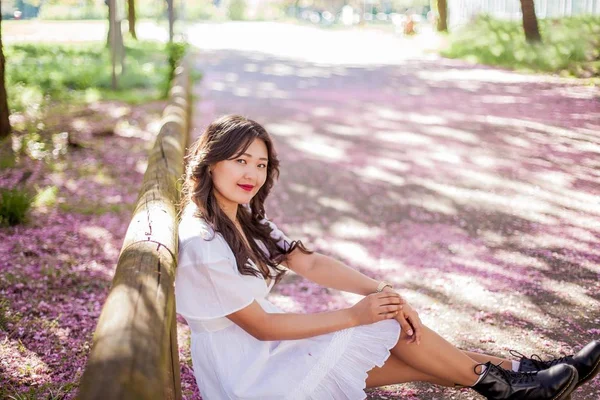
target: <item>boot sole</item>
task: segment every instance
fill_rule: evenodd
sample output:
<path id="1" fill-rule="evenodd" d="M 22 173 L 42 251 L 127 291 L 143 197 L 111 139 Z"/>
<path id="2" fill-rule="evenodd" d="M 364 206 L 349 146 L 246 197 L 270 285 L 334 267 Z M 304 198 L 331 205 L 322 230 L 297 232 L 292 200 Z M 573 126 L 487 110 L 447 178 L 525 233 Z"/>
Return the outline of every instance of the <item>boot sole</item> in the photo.
<path id="1" fill-rule="evenodd" d="M 561 391 L 558 395 L 552 398 L 552 400 L 569 400 L 571 397 L 571 392 L 575 389 L 578 382 L 578 381 L 579 380 L 574 378 L 578 375 L 577 374 L 575 369 L 575 373 L 571 375 L 571 377 L 568 383 Z"/>

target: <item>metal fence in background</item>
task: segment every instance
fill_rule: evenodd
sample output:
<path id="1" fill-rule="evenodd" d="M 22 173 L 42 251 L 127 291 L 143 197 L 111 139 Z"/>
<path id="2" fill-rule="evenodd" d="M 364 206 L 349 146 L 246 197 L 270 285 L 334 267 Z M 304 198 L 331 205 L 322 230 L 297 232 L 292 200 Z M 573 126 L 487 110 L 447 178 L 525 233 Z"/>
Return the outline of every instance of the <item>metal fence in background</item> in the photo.
<path id="1" fill-rule="evenodd" d="M 521 9 L 519 0 L 448 0 L 448 9 L 449 11 L 448 22 L 450 26 L 456 26 L 466 24 L 474 17 L 481 14 L 486 14 L 503 19 L 521 19 Z M 600 15 L 600 0 L 534 0 L 537 18 L 554 18 L 579 15 Z"/>

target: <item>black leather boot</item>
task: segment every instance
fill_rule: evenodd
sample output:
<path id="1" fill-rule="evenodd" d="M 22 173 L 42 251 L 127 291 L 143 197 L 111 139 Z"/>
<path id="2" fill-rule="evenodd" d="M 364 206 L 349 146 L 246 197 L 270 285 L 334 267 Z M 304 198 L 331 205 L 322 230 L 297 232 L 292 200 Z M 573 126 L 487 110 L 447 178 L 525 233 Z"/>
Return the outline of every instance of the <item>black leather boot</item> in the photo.
<path id="1" fill-rule="evenodd" d="M 594 340 L 588 344 L 576 354 L 550 360 L 544 361 L 538 356 L 534 354 L 530 357 L 526 357 L 517 351 L 511 350 L 511 354 L 520 358 L 519 372 L 533 372 L 543 370 L 559 364 L 568 364 L 574 366 L 577 370 L 579 375 L 577 387 L 594 378 L 600 370 L 600 340 Z"/>
<path id="2" fill-rule="evenodd" d="M 471 388 L 491 400 L 526 400 L 567 400 L 577 384 L 578 374 L 575 368 L 566 364 L 557 365 L 543 371 L 526 373 L 509 371 L 489 362 L 484 364 L 486 368 L 479 382 Z"/>

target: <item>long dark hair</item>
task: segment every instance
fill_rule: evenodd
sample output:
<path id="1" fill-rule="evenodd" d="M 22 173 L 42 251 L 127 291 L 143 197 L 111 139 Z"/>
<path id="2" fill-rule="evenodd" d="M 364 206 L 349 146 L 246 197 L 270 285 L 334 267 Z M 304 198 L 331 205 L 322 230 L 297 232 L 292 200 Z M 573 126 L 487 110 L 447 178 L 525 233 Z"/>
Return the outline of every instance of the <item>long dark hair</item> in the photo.
<path id="1" fill-rule="evenodd" d="M 264 279 L 273 278 L 279 282 L 286 270 L 277 265 L 286 261 L 290 253 L 297 248 L 304 253 L 312 253 L 299 241 L 287 242 L 283 248 L 277 244 L 277 240 L 271 237 L 272 230 L 269 225 L 262 222 L 265 218 L 264 203 L 279 175 L 279 162 L 270 137 L 266 130 L 257 122 L 238 115 L 226 115 L 212 122 L 201 136 L 190 148 L 186 157 L 186 172 L 182 190 L 181 211 L 192 202 L 198 207 L 193 217 L 202 218 L 211 225 L 215 232 L 219 232 L 231 248 L 235 256 L 240 274 L 257 276 L 262 275 Z M 237 216 L 250 248 L 245 243 L 230 218 L 220 209 L 215 198 L 213 182 L 208 170 L 210 166 L 220 161 L 234 159 L 242 155 L 256 138 L 262 140 L 267 147 L 268 157 L 266 181 L 249 203 L 249 210 L 245 207 L 238 207 Z M 254 239 L 262 240 L 269 253 L 270 257 L 262 251 Z M 253 259 L 259 267 L 259 272 L 247 263 L 248 259 Z M 273 268 L 276 272 L 273 276 L 265 266 Z"/>

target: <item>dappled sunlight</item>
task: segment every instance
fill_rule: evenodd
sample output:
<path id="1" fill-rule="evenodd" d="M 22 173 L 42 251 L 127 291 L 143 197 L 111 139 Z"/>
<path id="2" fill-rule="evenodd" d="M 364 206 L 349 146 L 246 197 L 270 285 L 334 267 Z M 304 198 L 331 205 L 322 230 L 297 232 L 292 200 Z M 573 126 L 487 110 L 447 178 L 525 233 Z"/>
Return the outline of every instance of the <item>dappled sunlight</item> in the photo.
<path id="1" fill-rule="evenodd" d="M 113 233 L 107 229 L 103 227 L 97 226 L 91 226 L 86 226 L 82 227 L 79 231 L 86 237 L 93 240 L 98 240 L 104 243 L 102 249 L 108 258 L 116 259 L 120 251 L 111 244 L 115 241 Z"/>
<path id="2" fill-rule="evenodd" d="M 338 199 L 325 197 L 319 197 L 317 200 L 318 204 L 324 207 L 329 207 L 342 212 L 349 213 L 353 213 L 357 212 L 356 208 L 350 203 L 342 199 Z"/>
<path id="3" fill-rule="evenodd" d="M 348 125 L 334 124 L 326 124 L 323 128 L 332 133 L 337 135 L 346 136 L 358 136 L 366 134 L 361 128 L 357 127 L 353 127 Z M 333 114 L 335 110 L 331 110 L 328 114 Z"/>
<path id="4" fill-rule="evenodd" d="M 455 129 L 445 126 L 428 126 L 425 131 L 428 135 L 432 136 L 436 136 L 445 137 L 459 141 L 465 143 L 476 144 L 479 142 L 479 138 L 474 134 L 467 131 L 463 129 Z"/>
<path id="5" fill-rule="evenodd" d="M 374 264 L 375 259 L 370 255 L 365 246 L 355 241 L 347 240 L 330 240 L 328 243 L 329 250 L 338 256 L 337 257 L 352 259 L 356 264 L 366 266 Z"/>
<path id="6" fill-rule="evenodd" d="M 565 302 L 573 304 L 575 307 L 599 309 L 600 305 L 600 301 L 590 297 L 586 290 L 578 284 L 564 282 L 548 279 L 543 279 L 541 285 L 543 289 L 553 294 L 558 298 Z"/>
<path id="7" fill-rule="evenodd" d="M 507 212 L 520 213 L 519 215 L 533 221 L 544 223 L 548 223 L 553 220 L 545 215 L 551 208 L 549 204 L 540 203 L 531 201 L 531 197 L 513 196 L 515 197 L 500 193 L 497 194 L 492 191 L 484 191 L 479 188 L 471 189 L 429 181 L 416 180 L 414 181 L 431 190 L 439 194 L 452 199 L 457 204 L 469 204 L 475 202 L 480 206 L 484 206 L 492 210 L 503 210 Z"/>
<path id="8" fill-rule="evenodd" d="M 493 83 L 499 84 L 506 83 L 534 83 L 539 81 L 538 76 L 531 74 L 532 75 L 513 73 L 515 72 L 489 68 L 474 68 L 452 68 L 436 70 L 424 70 L 416 73 L 418 78 L 432 82 L 462 82 L 469 85 L 474 85 L 478 82 Z"/>
<path id="9" fill-rule="evenodd" d="M 433 140 L 430 138 L 419 134 L 415 134 L 410 132 L 400 132 L 386 131 L 384 132 L 375 132 L 374 135 L 377 139 L 390 142 L 397 143 L 401 145 L 428 145 L 433 143 Z"/>
<path id="10" fill-rule="evenodd" d="M 291 145 L 297 150 L 302 151 L 308 154 L 319 157 L 322 159 L 332 161 L 338 161 L 345 157 L 345 151 L 336 146 L 336 144 L 323 138 L 313 137 L 312 141 L 301 141 L 295 142 Z"/>
<path id="11" fill-rule="evenodd" d="M 555 77 L 526 75 L 427 56 L 384 62 L 385 57 L 348 65 L 320 57 L 302 44 L 283 49 L 273 43 L 254 52 L 231 43 L 213 44 L 215 48 L 203 50 L 204 69 L 203 94 L 211 116 L 239 112 L 263 124 L 273 136 L 280 161 L 281 176 L 266 204 L 267 214 L 291 239 L 300 239 L 309 248 L 332 256 L 376 279 L 390 280 L 421 312 L 423 320 L 462 348 L 492 352 L 511 348 L 555 353 L 589 341 L 600 322 L 600 250 L 597 245 L 600 236 L 599 169 L 600 142 L 598 117 L 597 89 L 577 86 Z M 274 288 L 271 298 L 286 310 L 323 311 L 356 303 L 358 295 L 326 290 L 292 273 Z M 288 97 L 261 97 L 260 90 L 282 90 Z M 251 89 L 247 97 L 239 98 L 229 84 Z M 196 128 L 197 133 L 210 121 L 205 116 Z M 357 50 L 364 58 L 370 53 Z"/>
<path id="12" fill-rule="evenodd" d="M 406 181 L 405 179 L 399 176 L 392 173 L 389 173 L 382 169 L 374 166 L 368 166 L 366 167 L 358 168 L 353 170 L 354 173 L 365 180 L 376 180 L 388 183 L 393 185 L 400 186 L 404 185 Z"/>
<path id="13" fill-rule="evenodd" d="M 483 103 L 498 104 L 505 104 L 526 103 L 529 101 L 527 98 L 507 95 L 487 95 L 483 96 L 480 96 L 478 100 Z"/>
<path id="14" fill-rule="evenodd" d="M 5 379 L 16 386 L 24 384 L 33 385 L 40 385 L 51 381 L 51 369 L 36 352 L 29 350 L 20 340 L 10 339 L 7 338 L 0 343 L 0 359 L 2 362 L 0 369 Z"/>
<path id="15" fill-rule="evenodd" d="M 449 216 L 457 214 L 457 209 L 454 205 L 454 203 L 446 198 L 441 198 L 440 196 L 432 195 L 423 195 L 419 197 L 414 197 L 406 199 L 406 204 L 412 205 L 421 208 L 426 212 L 442 214 Z"/>
<path id="16" fill-rule="evenodd" d="M 277 133 L 278 136 L 301 136 L 313 133 L 313 128 L 310 124 L 306 123 L 299 122 L 293 121 L 285 121 L 281 123 L 274 123 L 266 124 L 265 128 L 269 128 L 269 132 Z"/>
<path id="17" fill-rule="evenodd" d="M 114 265 L 111 263 L 108 264 L 95 261 L 95 260 L 85 262 L 81 263 L 73 267 L 73 271 L 74 270 L 81 273 L 90 273 L 97 277 L 101 279 L 105 279 L 108 283 L 111 281 L 114 275 Z M 106 256 L 110 256 L 116 252 L 116 256 L 113 258 L 116 259 L 118 255 L 118 252 L 111 244 L 107 243 L 103 246 L 103 250 Z"/>
<path id="18" fill-rule="evenodd" d="M 409 111 L 403 110 L 398 110 L 382 108 L 377 108 L 375 111 L 376 115 L 380 118 L 391 120 L 406 122 L 411 122 L 426 125 L 443 125 L 446 121 L 444 118 L 434 115 L 421 114 Z"/>

